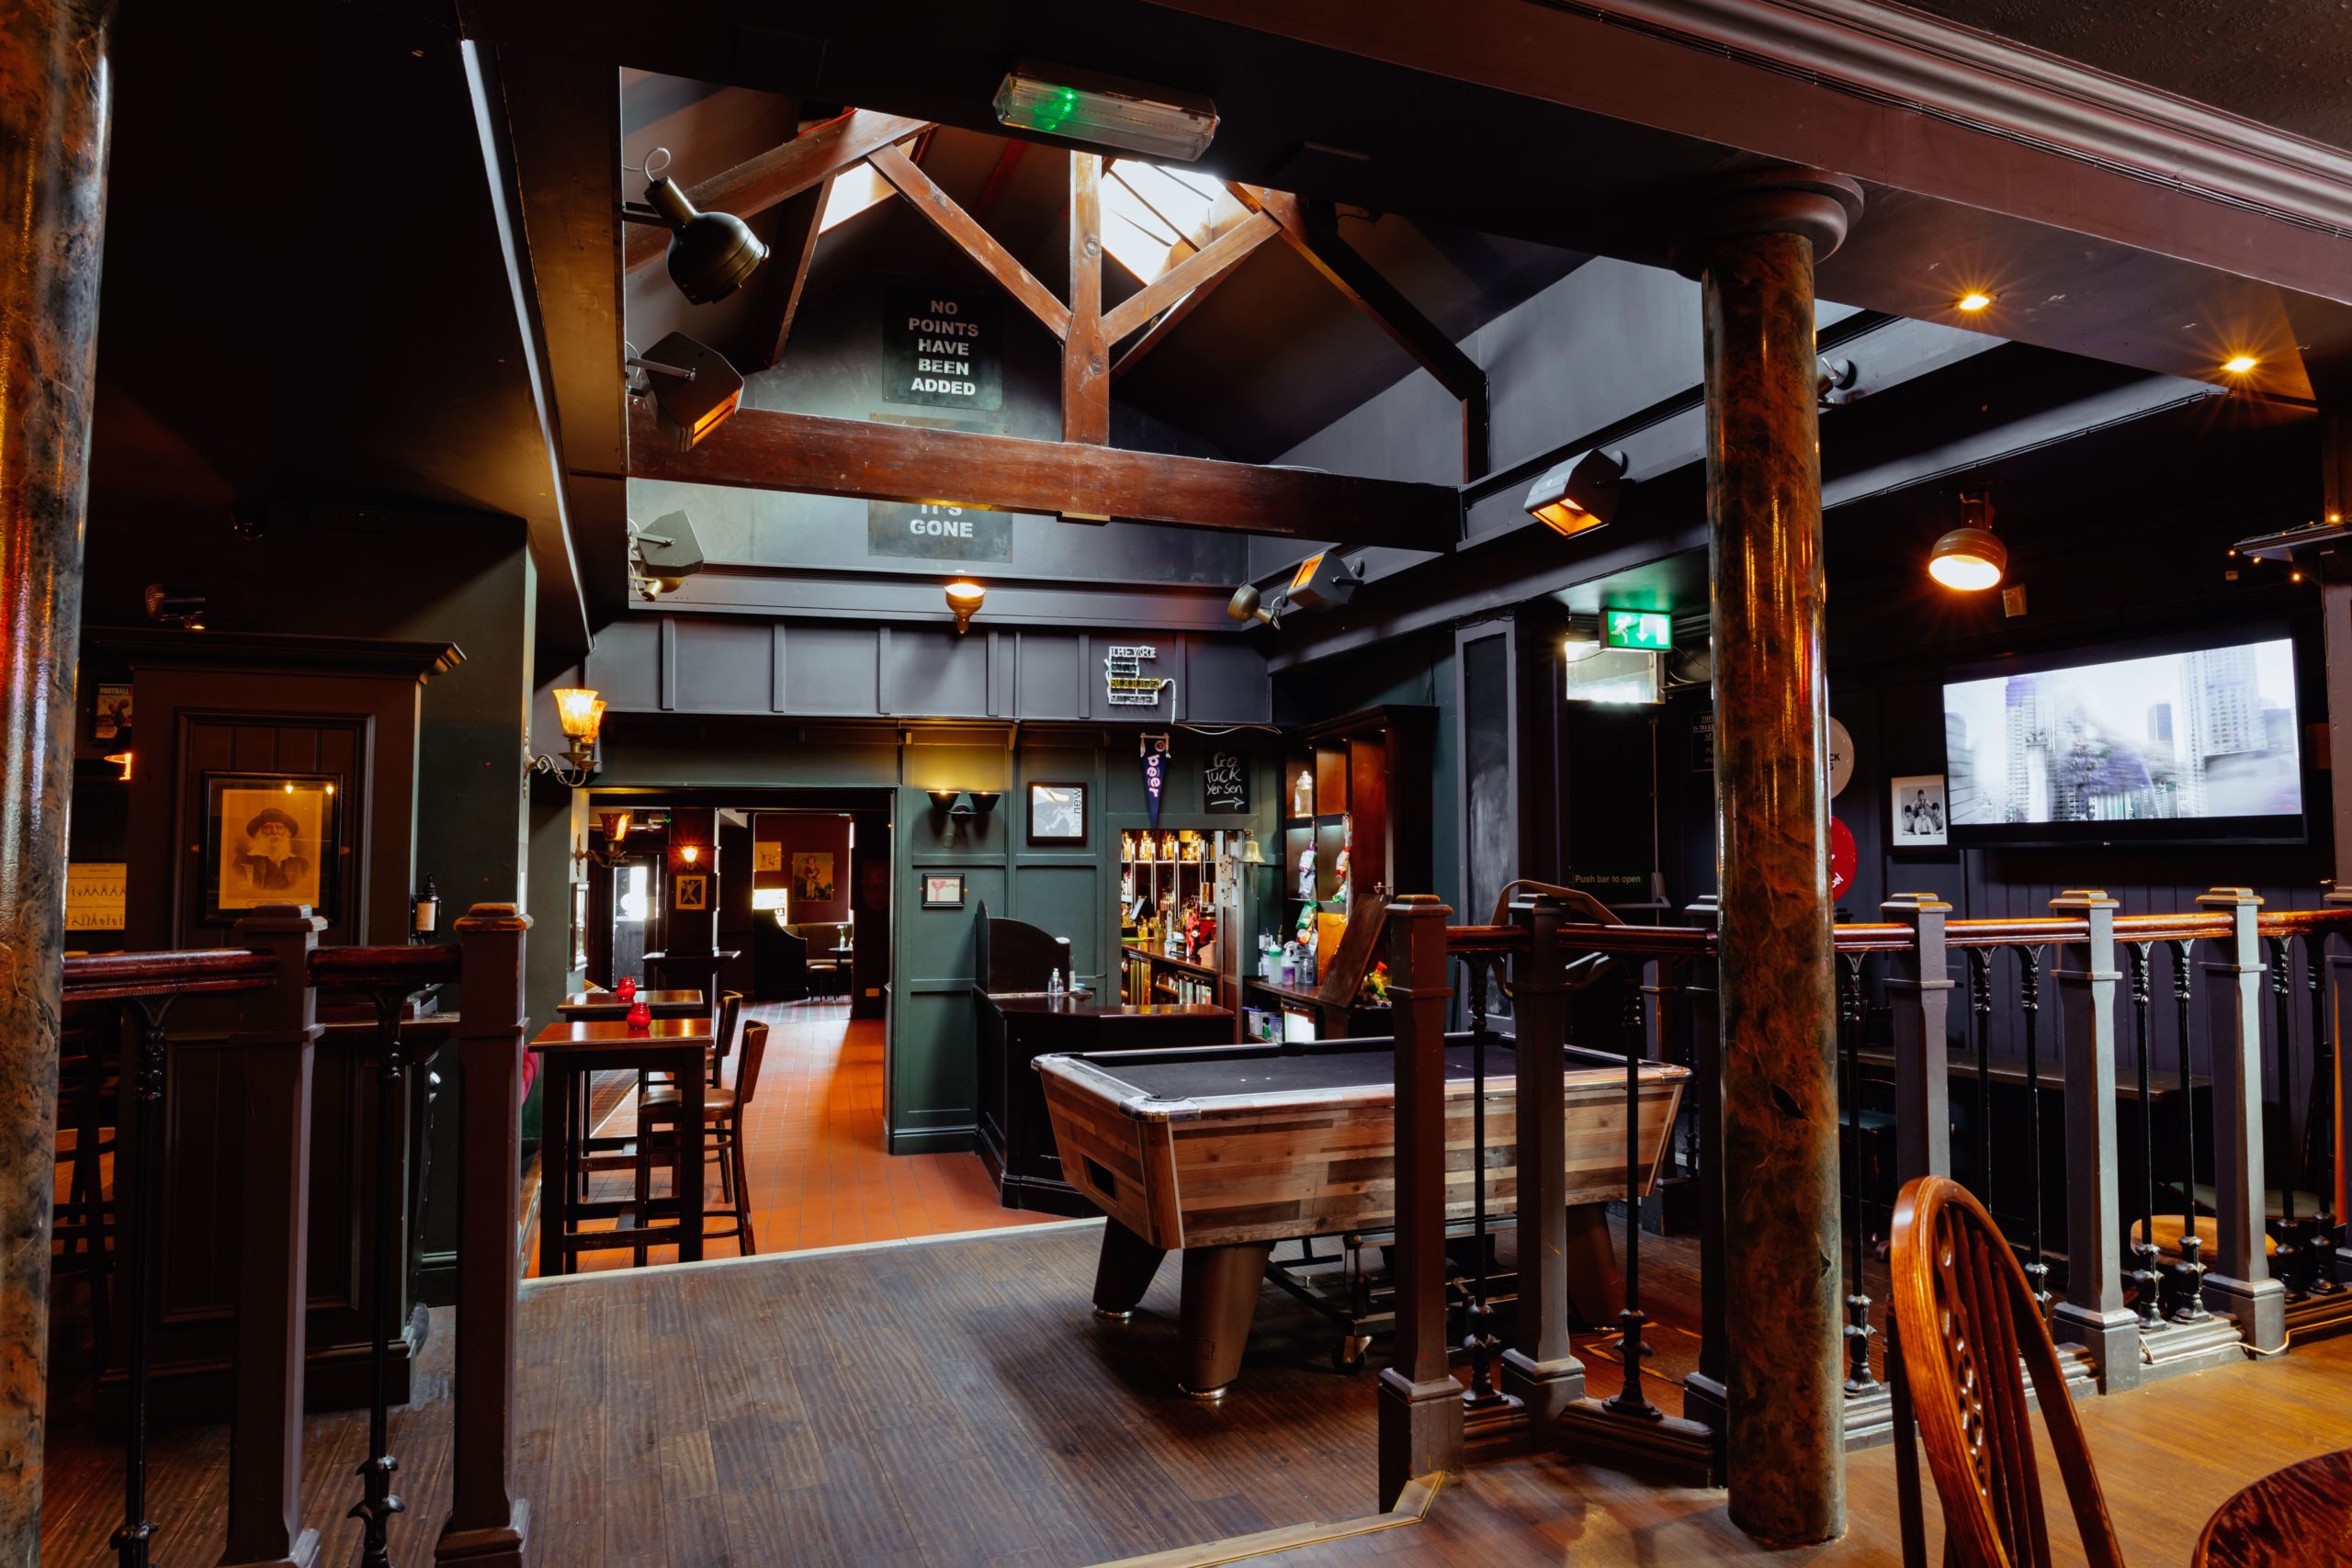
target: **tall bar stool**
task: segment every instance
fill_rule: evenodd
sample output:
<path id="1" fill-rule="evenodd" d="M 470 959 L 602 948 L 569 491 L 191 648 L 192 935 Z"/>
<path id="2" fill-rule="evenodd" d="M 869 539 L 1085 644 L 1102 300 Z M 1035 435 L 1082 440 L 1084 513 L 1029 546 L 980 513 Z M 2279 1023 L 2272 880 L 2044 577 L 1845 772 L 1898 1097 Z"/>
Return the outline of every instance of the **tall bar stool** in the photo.
<path id="1" fill-rule="evenodd" d="M 704 1109 L 707 1157 L 717 1161 L 721 1179 L 721 1205 L 706 1211 L 706 1217 L 732 1220 L 725 1230 L 706 1231 L 706 1239 L 737 1239 L 740 1256 L 754 1256 L 756 1248 L 743 1157 L 744 1118 L 755 1093 L 769 1033 L 768 1024 L 754 1021 L 744 1025 L 741 1060 L 735 1087 L 713 1089 L 707 1093 Z M 682 1110 L 675 1087 L 655 1085 L 640 1106 L 636 1195 L 639 1222 L 650 1204 L 650 1175 L 656 1157 L 653 1149 L 657 1131 L 669 1131 L 662 1157 L 671 1171 L 673 1194 L 684 1179 L 702 1179 L 699 1171 L 689 1177 L 679 1169 L 679 1142 L 673 1134 Z"/>

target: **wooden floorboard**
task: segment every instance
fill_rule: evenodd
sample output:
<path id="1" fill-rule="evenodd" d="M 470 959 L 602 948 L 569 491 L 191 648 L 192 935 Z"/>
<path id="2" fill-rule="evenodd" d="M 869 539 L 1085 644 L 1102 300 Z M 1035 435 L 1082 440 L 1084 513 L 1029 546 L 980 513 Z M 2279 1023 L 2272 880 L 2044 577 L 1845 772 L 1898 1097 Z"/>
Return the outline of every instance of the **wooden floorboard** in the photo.
<path id="1" fill-rule="evenodd" d="M 1102 1324 L 1088 1306 L 1096 1234 L 1065 1228 L 528 1284 L 519 1336 L 517 1489 L 532 1502 L 531 1563 L 572 1568 L 842 1565 L 845 1568 L 1072 1568 L 1302 1525 L 1358 1519 L 1374 1513 L 1374 1379 L 1329 1370 L 1330 1327 L 1277 1290 L 1266 1290 L 1240 1384 L 1221 1406 L 1188 1401 L 1177 1392 L 1176 1266 L 1167 1265 L 1133 1325 Z M 2205 1516 L 2243 1481 L 2311 1453 L 2352 1445 L 2352 1339 L 2336 1339 L 2269 1362 L 2199 1375 L 2084 1406 L 2091 1441 L 2132 1562 L 2183 1561 Z M 1422 1522 L 1250 1560 L 1291 1568 L 1355 1565 L 1664 1562 L 1761 1557 L 1727 1521 L 1722 1493 L 1662 1489 L 1549 1457 L 1486 1450 Z M 54 1413 L 42 1562 L 96 1568 L 119 1516 L 119 1460 L 78 1399 Z M 418 1366 L 418 1400 L 392 1421 L 406 1512 L 393 1523 L 396 1561 L 424 1562 L 447 1506 L 449 1319 L 442 1314 Z M 219 1427 L 158 1433 L 152 1479 L 160 1563 L 217 1559 L 227 1453 Z M 364 1417 L 354 1412 L 309 1423 L 304 1510 L 331 1564 L 356 1558 L 354 1471 L 364 1455 Z M 1890 1450 L 1858 1455 L 1850 1472 L 1856 1530 L 1842 1545 L 1777 1559 L 1804 1564 L 1887 1562 L 1894 1554 Z M 1652 1279 L 1671 1280 L 1672 1247 L 1657 1247 Z"/>

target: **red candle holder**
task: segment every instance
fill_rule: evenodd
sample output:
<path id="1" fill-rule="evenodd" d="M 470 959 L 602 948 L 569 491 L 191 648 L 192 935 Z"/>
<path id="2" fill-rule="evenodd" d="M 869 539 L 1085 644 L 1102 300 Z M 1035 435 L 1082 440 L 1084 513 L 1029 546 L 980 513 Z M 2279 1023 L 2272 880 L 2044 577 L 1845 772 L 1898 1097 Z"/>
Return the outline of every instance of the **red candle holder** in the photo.
<path id="1" fill-rule="evenodd" d="M 636 1000 L 626 1014 L 626 1022 L 632 1030 L 643 1030 L 650 1027 L 651 1017 L 649 1005 L 642 1000 Z"/>
<path id="2" fill-rule="evenodd" d="M 637 992 L 637 983 L 634 978 L 624 976 L 617 981 L 615 987 L 616 993 L 622 1000 L 633 1000 Z"/>

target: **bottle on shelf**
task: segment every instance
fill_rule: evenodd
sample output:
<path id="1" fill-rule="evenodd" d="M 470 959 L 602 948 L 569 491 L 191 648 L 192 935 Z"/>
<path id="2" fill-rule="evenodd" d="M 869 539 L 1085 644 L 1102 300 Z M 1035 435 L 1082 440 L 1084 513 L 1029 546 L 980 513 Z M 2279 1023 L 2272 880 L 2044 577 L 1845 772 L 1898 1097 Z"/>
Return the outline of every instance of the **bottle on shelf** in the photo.
<path id="1" fill-rule="evenodd" d="M 1048 993 L 1051 997 L 1058 998 L 1065 994 L 1065 987 L 1061 971 L 1057 966 L 1049 974 Z"/>

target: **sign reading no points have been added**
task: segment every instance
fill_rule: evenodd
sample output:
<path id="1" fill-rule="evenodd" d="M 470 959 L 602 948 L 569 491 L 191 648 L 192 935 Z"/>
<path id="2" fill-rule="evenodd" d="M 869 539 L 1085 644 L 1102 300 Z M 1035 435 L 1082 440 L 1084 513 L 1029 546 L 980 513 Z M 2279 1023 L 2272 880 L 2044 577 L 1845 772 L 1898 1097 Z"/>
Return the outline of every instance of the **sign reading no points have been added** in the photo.
<path id="1" fill-rule="evenodd" d="M 884 398 L 891 403 L 997 412 L 1002 404 L 1002 378 L 997 301 L 987 295 L 946 288 L 917 279 L 893 279 L 884 285 Z"/>

